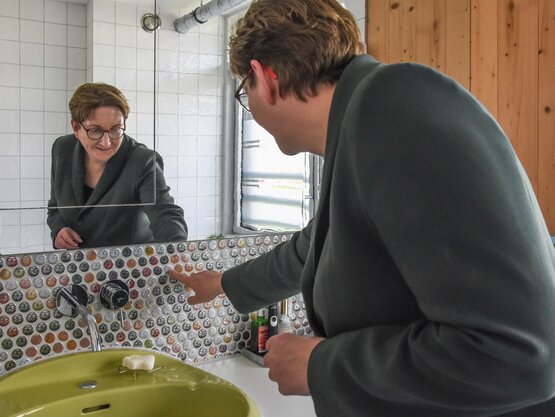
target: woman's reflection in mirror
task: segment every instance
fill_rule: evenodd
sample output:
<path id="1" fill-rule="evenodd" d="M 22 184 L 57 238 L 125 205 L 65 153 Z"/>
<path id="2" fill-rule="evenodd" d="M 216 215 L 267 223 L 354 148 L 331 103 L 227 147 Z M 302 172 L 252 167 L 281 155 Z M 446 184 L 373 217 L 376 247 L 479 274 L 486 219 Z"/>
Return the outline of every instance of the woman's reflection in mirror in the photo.
<path id="1" fill-rule="evenodd" d="M 127 100 L 120 90 L 113 86 L 103 83 L 86 83 L 77 88 L 69 103 L 73 133 L 56 139 L 52 147 L 51 190 L 47 220 L 55 249 L 67 249 L 158 242 L 183 241 L 187 239 L 188 231 L 182 208 L 176 205 L 164 178 L 163 161 L 160 155 L 126 134 L 126 120 L 130 110 Z"/>

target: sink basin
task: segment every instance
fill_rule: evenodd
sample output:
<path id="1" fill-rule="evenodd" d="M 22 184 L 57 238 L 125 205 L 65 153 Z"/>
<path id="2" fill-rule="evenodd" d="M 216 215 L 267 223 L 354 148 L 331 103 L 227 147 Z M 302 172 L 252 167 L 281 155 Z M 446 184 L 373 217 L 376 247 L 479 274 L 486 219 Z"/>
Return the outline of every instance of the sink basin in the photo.
<path id="1" fill-rule="evenodd" d="M 70 417 L 74 416 L 109 417 L 260 417 L 257 407 L 239 388 L 211 374 L 159 352 L 133 349 L 112 349 L 99 352 L 82 352 L 39 361 L 0 378 L 0 417 Z M 155 355 L 154 371 L 149 373 L 145 371 L 127 371 L 122 373 L 118 371 L 124 357 L 137 354 Z"/>

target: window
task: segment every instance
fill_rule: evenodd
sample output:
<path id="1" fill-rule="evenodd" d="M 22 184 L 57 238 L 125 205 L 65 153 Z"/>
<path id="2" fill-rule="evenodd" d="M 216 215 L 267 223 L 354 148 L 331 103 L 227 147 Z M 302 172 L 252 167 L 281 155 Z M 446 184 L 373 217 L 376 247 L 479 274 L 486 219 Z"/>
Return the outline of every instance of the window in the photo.
<path id="1" fill-rule="evenodd" d="M 320 169 L 319 157 L 306 153 L 290 156 L 283 154 L 279 149 L 272 136 L 257 123 L 248 112 L 244 111 L 240 106 L 236 106 L 239 116 L 237 135 L 238 157 L 236 162 L 235 207 L 235 231 L 251 230 L 255 231 L 268 230 L 282 231 L 297 230 L 305 226 L 313 215 L 315 206 L 315 189 L 319 189 L 319 185 L 312 180 L 319 177 L 318 173 Z"/>

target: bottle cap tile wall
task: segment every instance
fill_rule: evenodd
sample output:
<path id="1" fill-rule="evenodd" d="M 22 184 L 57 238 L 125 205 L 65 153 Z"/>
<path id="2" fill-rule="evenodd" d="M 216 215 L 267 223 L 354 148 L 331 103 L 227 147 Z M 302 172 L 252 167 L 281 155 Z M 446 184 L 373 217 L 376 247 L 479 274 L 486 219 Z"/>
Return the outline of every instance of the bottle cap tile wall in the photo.
<path id="1" fill-rule="evenodd" d="M 102 341 L 102 347 L 134 347 L 160 350 L 187 362 L 207 361 L 233 356 L 250 343 L 250 316 L 236 312 L 230 301 L 223 294 L 210 302 L 199 305 L 188 305 L 187 300 L 189 292 L 183 285 L 167 275 L 169 269 L 187 273 L 205 270 L 224 270 L 243 263 L 273 249 L 275 245 L 289 240 L 291 234 L 274 234 L 180 243 L 145 245 L 26 254 L 0 257 L 0 376 L 30 362 L 60 354 L 89 349 L 90 345 L 86 321 L 79 316 L 74 318 L 62 315 L 56 308 L 56 295 L 67 284 L 81 285 L 87 292 L 90 312 L 94 314 Z M 129 301 L 122 309 L 113 311 L 101 305 L 99 294 L 102 285 L 111 280 L 123 280 L 129 287 Z M 291 317 L 297 334 L 311 334 L 301 294 L 291 298 Z"/>

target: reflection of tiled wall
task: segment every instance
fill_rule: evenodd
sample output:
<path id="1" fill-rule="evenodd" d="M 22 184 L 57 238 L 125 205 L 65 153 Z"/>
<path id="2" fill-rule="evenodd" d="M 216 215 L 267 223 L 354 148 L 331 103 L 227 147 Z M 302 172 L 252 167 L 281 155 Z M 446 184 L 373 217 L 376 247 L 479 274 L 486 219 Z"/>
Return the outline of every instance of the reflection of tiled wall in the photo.
<path id="1" fill-rule="evenodd" d="M 290 234 L 276 234 L 170 244 L 67 251 L 0 257 L 0 375 L 30 362 L 51 356 L 91 348 L 86 323 L 81 317 L 71 318 L 60 314 L 56 309 L 55 296 L 62 287 L 69 284 L 83 285 L 89 295 L 89 310 L 95 315 L 104 347 L 130 346 L 157 349 L 173 355 L 189 363 L 224 358 L 238 353 L 250 341 L 250 317 L 237 313 L 227 298 L 218 297 L 211 302 L 192 306 L 186 303 L 189 293 L 182 285 L 165 273 L 172 268 L 178 271 L 225 270 L 269 251 L 276 245 L 289 239 Z M 101 285 L 111 280 L 123 280 L 130 288 L 130 301 L 123 309 L 123 316 L 100 305 L 99 292 Z M 298 334 L 311 333 L 305 314 L 302 296 L 291 297 L 290 315 Z"/>

